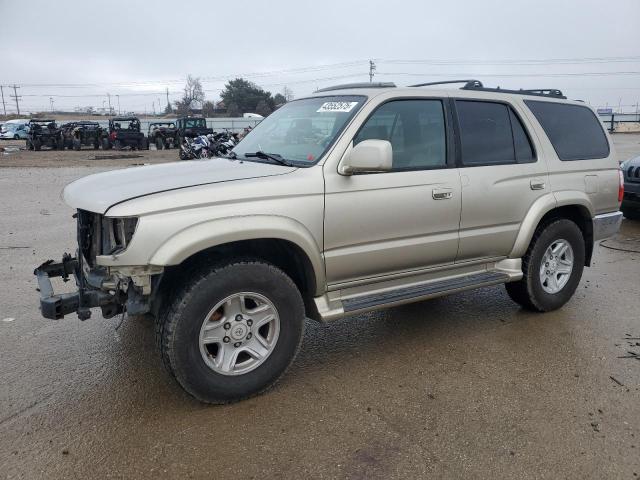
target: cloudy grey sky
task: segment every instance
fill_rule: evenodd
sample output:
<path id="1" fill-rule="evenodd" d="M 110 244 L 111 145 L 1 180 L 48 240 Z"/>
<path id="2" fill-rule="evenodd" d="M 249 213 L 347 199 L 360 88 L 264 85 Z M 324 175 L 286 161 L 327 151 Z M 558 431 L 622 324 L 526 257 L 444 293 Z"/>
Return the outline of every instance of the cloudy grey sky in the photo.
<path id="1" fill-rule="evenodd" d="M 167 104 L 163 93 L 168 87 L 171 100 L 178 99 L 186 74 L 201 76 L 208 99 L 217 99 L 226 79 L 242 75 L 275 94 L 287 85 L 298 97 L 330 84 L 368 80 L 368 59 L 376 59 L 376 81 L 394 81 L 399 85 L 451 78 L 477 77 L 487 85 L 508 88 L 561 88 L 569 97 L 583 99 L 595 106 L 623 106 L 623 110 L 634 111 L 640 98 L 640 0 L 528 0 L 440 1 L 412 0 L 322 1 L 284 0 L 202 1 L 176 0 L 88 2 L 84 0 L 52 1 L 0 0 L 0 85 L 19 84 L 23 111 L 49 109 L 51 95 L 57 109 L 84 105 L 102 106 L 109 92 L 114 106 L 118 94 L 122 110 L 151 111 L 153 102 Z M 4 87 L 8 110 L 15 111 L 15 104 Z"/>

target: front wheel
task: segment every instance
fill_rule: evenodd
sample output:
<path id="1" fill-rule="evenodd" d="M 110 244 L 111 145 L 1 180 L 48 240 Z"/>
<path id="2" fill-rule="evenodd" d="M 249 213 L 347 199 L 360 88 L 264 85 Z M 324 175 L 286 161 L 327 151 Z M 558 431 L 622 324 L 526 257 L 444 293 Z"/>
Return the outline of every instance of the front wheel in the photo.
<path id="1" fill-rule="evenodd" d="M 236 401 L 261 393 L 273 385 L 283 375 L 294 359 L 300 347 L 304 328 L 304 306 L 300 293 L 293 282 L 284 272 L 269 264 L 257 261 L 237 261 L 213 268 L 194 278 L 183 287 L 157 321 L 157 340 L 165 366 L 187 392 L 202 402 L 219 404 Z"/>
<path id="2" fill-rule="evenodd" d="M 506 284 L 507 292 L 512 299 L 526 309 L 541 312 L 551 311 L 562 307 L 573 295 L 581 278 L 585 261 L 585 247 L 583 234 L 579 227 L 572 221 L 565 219 L 558 219 L 537 230 L 523 259 L 523 278 L 519 281 Z"/>

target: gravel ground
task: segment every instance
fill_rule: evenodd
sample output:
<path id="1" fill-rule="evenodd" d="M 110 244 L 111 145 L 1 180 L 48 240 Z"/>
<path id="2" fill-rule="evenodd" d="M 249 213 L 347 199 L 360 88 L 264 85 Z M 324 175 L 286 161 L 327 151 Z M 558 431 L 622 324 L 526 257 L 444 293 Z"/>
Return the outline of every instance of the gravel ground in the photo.
<path id="1" fill-rule="evenodd" d="M 575 297 L 561 310 L 544 315 L 525 312 L 510 301 L 502 287 L 493 287 L 346 319 L 323 326 L 309 322 L 301 353 L 285 379 L 268 394 L 229 406 L 205 407 L 184 394 L 164 371 L 153 346 L 153 325 L 147 317 L 126 319 L 117 331 L 119 319 L 103 320 L 98 314 L 85 323 L 72 316 L 56 322 L 40 318 L 32 269 L 46 258 L 57 258 L 74 247 L 72 212 L 58 197 L 64 183 L 115 166 L 87 159 L 95 152 L 66 152 L 55 168 L 0 168 L 0 368 L 0 478 L 48 479 L 57 478 L 493 478 L 638 478 L 640 471 L 640 361 L 627 352 L 640 353 L 640 222 L 624 221 L 620 235 L 596 248 L 594 265 L 587 269 Z M 619 154 L 623 158 L 640 153 L 637 136 L 615 136 Z M 33 165 L 43 161 L 44 152 L 24 152 L 1 160 Z M 149 159 L 176 152 L 148 152 Z"/>

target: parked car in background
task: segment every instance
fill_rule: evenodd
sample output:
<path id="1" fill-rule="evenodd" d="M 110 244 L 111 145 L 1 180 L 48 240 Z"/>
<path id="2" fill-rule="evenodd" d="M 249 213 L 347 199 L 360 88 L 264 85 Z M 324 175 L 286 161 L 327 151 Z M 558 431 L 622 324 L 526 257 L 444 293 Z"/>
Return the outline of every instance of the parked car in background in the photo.
<path id="1" fill-rule="evenodd" d="M 213 134 L 213 129 L 207 127 L 206 119 L 203 117 L 198 117 L 188 116 L 186 117 L 181 117 L 176 120 L 177 134 L 177 145 L 181 145 L 185 138 L 194 138 L 203 135 Z"/>
<path id="2" fill-rule="evenodd" d="M 0 139 L 26 139 L 28 134 L 28 129 L 27 125 L 29 121 L 28 119 L 16 119 L 14 120 L 9 120 L 4 123 L 0 132 Z"/>
<path id="3" fill-rule="evenodd" d="M 624 179 L 624 197 L 622 202 L 621 209 L 625 217 L 629 219 L 640 220 L 640 156 L 624 161 L 620 166 Z"/>
<path id="4" fill-rule="evenodd" d="M 166 368 L 186 391 L 203 402 L 224 403 L 240 400 L 265 391 L 285 373 L 301 346 L 306 318 L 326 322 L 379 309 L 490 285 L 505 284 L 508 295 L 524 309 L 542 313 L 560 308 L 571 299 L 594 252 L 594 243 L 617 233 L 621 222 L 622 178 L 611 141 L 593 110 L 583 102 L 567 100 L 558 90 L 510 90 L 486 88 L 478 81 L 469 81 L 460 89 L 431 89 L 427 83 L 401 89 L 392 84 L 351 84 L 322 89 L 311 96 L 290 101 L 263 120 L 226 157 L 125 169 L 90 175 L 65 187 L 64 201 L 77 210 L 77 258 L 65 253 L 61 263 L 46 262 L 36 269 L 42 315 L 55 320 L 75 311 L 85 321 L 92 307 L 102 307 L 102 316 L 153 314 L 157 343 Z M 55 295 L 49 277 L 76 276 L 77 292 Z"/>
<path id="5" fill-rule="evenodd" d="M 149 144 L 155 144 L 157 150 L 173 148 L 178 146 L 177 137 L 177 130 L 174 122 L 153 122 L 149 124 L 147 138 Z"/>
<path id="6" fill-rule="evenodd" d="M 95 150 L 99 148 L 102 135 L 102 129 L 98 123 L 93 121 L 79 121 L 63 124 L 61 127 L 61 133 L 63 140 L 63 146 L 75 150 L 80 150 L 82 146 L 92 146 Z"/>
<path id="7" fill-rule="evenodd" d="M 119 150 L 127 147 L 133 149 L 148 149 L 148 142 L 140 127 L 140 121 L 136 116 L 111 117 L 107 130 L 102 130 L 101 137 L 101 142 L 103 149 L 107 150 L 112 148 Z"/>
<path id="8" fill-rule="evenodd" d="M 26 142 L 27 149 L 39 151 L 43 147 L 48 147 L 52 149 L 63 149 L 63 139 L 60 128 L 56 124 L 55 120 L 45 119 L 31 119 L 27 125 L 28 132 Z"/>

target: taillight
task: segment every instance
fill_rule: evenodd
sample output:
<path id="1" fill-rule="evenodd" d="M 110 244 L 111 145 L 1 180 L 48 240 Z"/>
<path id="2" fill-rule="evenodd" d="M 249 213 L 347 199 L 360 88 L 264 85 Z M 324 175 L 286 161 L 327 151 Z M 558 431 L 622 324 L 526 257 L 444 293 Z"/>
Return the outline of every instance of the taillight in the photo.
<path id="1" fill-rule="evenodd" d="M 618 202 L 621 203 L 623 199 L 624 195 L 624 178 L 623 173 L 620 169 L 619 172 L 619 183 L 618 198 Z"/>
<path id="2" fill-rule="evenodd" d="M 109 136 L 111 141 L 115 141 L 117 135 L 115 131 L 114 131 L 112 132 L 111 132 Z"/>

